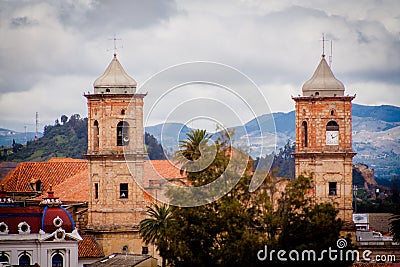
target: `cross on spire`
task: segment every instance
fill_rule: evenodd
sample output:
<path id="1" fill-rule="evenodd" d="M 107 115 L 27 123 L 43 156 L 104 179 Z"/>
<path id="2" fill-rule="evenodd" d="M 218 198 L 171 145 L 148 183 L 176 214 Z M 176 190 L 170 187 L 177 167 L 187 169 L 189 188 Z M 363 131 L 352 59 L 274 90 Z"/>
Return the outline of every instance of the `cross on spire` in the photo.
<path id="1" fill-rule="evenodd" d="M 329 42 L 329 40 L 325 40 L 324 33 L 322 33 L 322 40 L 319 41 L 322 41 L 322 56 L 325 57 L 325 42 Z"/>
<path id="2" fill-rule="evenodd" d="M 114 49 L 113 47 L 114 52 L 114 56 L 118 55 L 117 54 L 117 52 L 118 48 L 122 48 L 122 46 L 118 47 L 117 46 L 117 41 L 123 40 L 120 38 L 116 38 L 116 37 L 115 33 L 113 38 L 109 38 L 108 40 L 113 40 L 114 44 Z"/>

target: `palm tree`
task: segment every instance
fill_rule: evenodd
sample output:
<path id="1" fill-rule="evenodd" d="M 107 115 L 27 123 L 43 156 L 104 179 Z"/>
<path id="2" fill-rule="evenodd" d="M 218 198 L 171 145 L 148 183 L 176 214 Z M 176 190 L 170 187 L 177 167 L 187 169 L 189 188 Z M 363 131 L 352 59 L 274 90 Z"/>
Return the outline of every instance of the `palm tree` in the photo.
<path id="1" fill-rule="evenodd" d="M 155 203 L 153 207 L 147 207 L 147 213 L 148 217 L 140 222 L 140 227 L 139 232 L 144 242 L 147 244 L 151 243 L 157 246 L 158 249 L 162 258 L 162 266 L 166 267 L 165 254 L 168 248 L 167 240 L 167 236 L 166 232 L 171 218 L 171 210 L 169 206 L 165 204 L 159 205 Z"/>
<path id="2" fill-rule="evenodd" d="M 208 142 L 211 137 L 205 130 L 196 129 L 192 129 L 189 133 L 186 133 L 188 139 L 184 140 L 180 140 L 178 146 L 180 150 L 175 152 L 175 159 L 176 159 L 183 164 L 180 171 L 181 175 L 188 166 L 186 165 L 197 160 L 201 158 L 201 147 Z"/>
<path id="3" fill-rule="evenodd" d="M 199 159 L 201 155 L 200 149 L 200 145 L 206 143 L 211 137 L 211 135 L 207 134 L 205 130 L 196 129 L 192 129 L 189 133 L 186 133 L 188 139 L 184 140 L 179 140 L 180 143 L 178 147 L 180 148 L 180 153 L 188 160 L 193 161 Z"/>

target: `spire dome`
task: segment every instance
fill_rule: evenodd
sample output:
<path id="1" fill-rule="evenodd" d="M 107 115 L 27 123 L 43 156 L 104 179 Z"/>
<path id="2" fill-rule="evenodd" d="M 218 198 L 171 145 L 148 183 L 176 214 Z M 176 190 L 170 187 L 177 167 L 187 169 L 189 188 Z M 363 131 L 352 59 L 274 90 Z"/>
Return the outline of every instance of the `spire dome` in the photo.
<path id="1" fill-rule="evenodd" d="M 134 94 L 136 90 L 137 82 L 131 77 L 127 74 L 120 63 L 117 58 L 116 54 L 115 52 L 112 60 L 105 71 L 100 77 L 95 80 L 94 85 L 94 94 Z"/>
<path id="2" fill-rule="evenodd" d="M 330 68 L 327 63 L 323 54 L 322 58 L 318 66 L 310 80 L 309 80 L 302 86 L 303 96 L 343 96 L 345 89 L 343 83 L 336 79 Z"/>

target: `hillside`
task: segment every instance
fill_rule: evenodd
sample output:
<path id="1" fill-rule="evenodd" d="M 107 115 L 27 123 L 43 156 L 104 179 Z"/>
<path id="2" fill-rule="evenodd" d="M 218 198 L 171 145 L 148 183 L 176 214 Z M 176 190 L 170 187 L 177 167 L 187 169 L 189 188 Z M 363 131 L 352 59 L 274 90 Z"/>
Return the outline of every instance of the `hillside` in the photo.
<path id="1" fill-rule="evenodd" d="M 7 148 L 3 148 L 0 152 L 0 161 L 13 161 L 17 162 L 28 161 L 46 161 L 53 157 L 83 158 L 87 150 L 87 142 L 88 138 L 87 131 L 87 118 L 81 118 L 79 114 L 74 114 L 69 119 L 64 115 L 66 119 L 61 125 L 57 119 L 55 125 L 49 125 L 45 126 L 43 136 L 36 141 L 28 141 L 26 147 L 15 140 L 11 142 L 11 147 Z M 163 159 L 165 158 L 162 147 L 155 137 L 147 133 L 145 135 L 145 143 L 150 159 Z"/>
<path id="2" fill-rule="evenodd" d="M 353 150 L 358 153 L 354 158 L 354 163 L 364 163 L 374 169 L 376 177 L 386 179 L 393 175 L 400 175 L 400 107 L 384 105 L 380 106 L 366 106 L 353 104 Z M 16 161 L 37 160 L 45 160 L 53 156 L 64 156 L 82 158 L 87 148 L 87 139 L 86 120 L 74 115 L 73 124 L 69 121 L 62 125 L 47 126 L 43 137 L 37 142 L 31 142 L 19 152 L 4 158 L 4 150 L 1 155 L 3 161 L 7 159 Z M 254 157 L 260 156 L 254 153 L 262 144 L 266 146 L 264 153 L 269 154 L 286 145 L 288 141 L 295 141 L 295 111 L 285 113 L 276 113 L 263 115 L 246 123 L 245 125 L 236 127 L 235 145 L 244 147 L 248 138 L 252 147 L 247 147 Z M 146 127 L 145 131 L 156 138 L 164 150 L 170 155 L 177 149 L 179 141 L 185 138 L 186 134 L 191 129 L 180 123 L 168 123 Z M 273 136 L 270 132 L 274 126 L 274 122 L 277 132 L 276 148 Z M 154 148 L 155 153 L 160 157 L 160 148 Z M 262 142 L 260 135 L 260 127 L 264 134 Z M 152 144 L 157 143 L 151 138 L 146 138 L 147 141 L 152 140 Z M 4 139 L 4 135 L 0 135 L 0 144 Z M 2 132 L 14 132 L 3 128 Z M 15 137 L 22 133 L 13 133 Z M 7 143 L 10 147 L 13 139 Z M 257 125 L 257 119 L 261 126 Z"/>
<path id="3" fill-rule="evenodd" d="M 54 125 L 45 126 L 43 136 L 36 141 L 28 141 L 25 147 L 16 141 L 12 146 L 12 149 L 7 151 L 7 154 L 2 151 L 1 158 L 4 161 L 46 161 L 53 157 L 60 157 L 83 158 L 83 151 L 87 151 L 87 118 L 81 118 L 79 114 L 75 114 L 62 124 L 57 123 Z"/>

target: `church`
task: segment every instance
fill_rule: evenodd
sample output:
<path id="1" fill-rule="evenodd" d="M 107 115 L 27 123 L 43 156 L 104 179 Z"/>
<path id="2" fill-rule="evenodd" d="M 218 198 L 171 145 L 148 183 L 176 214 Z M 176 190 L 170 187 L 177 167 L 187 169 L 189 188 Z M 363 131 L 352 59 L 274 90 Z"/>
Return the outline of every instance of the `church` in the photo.
<path id="1" fill-rule="evenodd" d="M 301 174 L 312 174 L 314 186 L 312 199 L 315 203 L 332 202 L 339 211 L 338 215 L 350 230 L 353 226 L 352 217 L 353 213 L 352 200 L 352 159 L 357 154 L 352 151 L 352 101 L 356 96 L 345 95 L 345 88 L 342 82 L 336 79 L 325 59 L 325 54 L 322 58 L 311 79 L 304 83 L 301 96 L 294 97 L 296 118 L 296 149 L 294 154 L 295 160 L 295 177 Z"/>
<path id="2" fill-rule="evenodd" d="M 88 266 L 95 261 L 112 259 L 108 255 L 146 255 L 149 266 L 154 266 L 154 260 L 157 256 L 155 247 L 144 245 L 139 235 L 139 223 L 146 215 L 146 207 L 155 201 L 134 180 L 143 181 L 146 190 L 159 190 L 161 179 L 180 181 L 185 184 L 185 176 L 181 174 L 180 170 L 165 160 L 147 161 L 143 141 L 143 109 L 146 95 L 136 93 L 137 82 L 127 74 L 114 52 L 113 58 L 103 74 L 94 81 L 94 92 L 85 94 L 88 110 L 88 149 L 85 155 L 86 160 L 54 159 L 47 162 L 33 162 L 20 163 L 3 181 L 4 187 L 0 195 L 6 201 L 0 202 L 0 259 L 16 266 L 29 253 L 29 265 L 37 263 L 41 266 Z M 348 229 L 353 229 L 352 214 L 352 159 L 355 154 L 352 149 L 352 121 L 351 107 L 354 96 L 345 95 L 344 85 L 333 74 L 323 54 L 321 60 L 310 80 L 303 84 L 302 95 L 294 97 L 296 116 L 296 136 L 295 167 L 296 175 L 312 173 L 314 178 L 312 197 L 315 203 L 332 202 L 339 210 L 339 216 L 345 223 Z M 35 212 L 38 222 L 34 223 L 27 219 L 10 215 L 10 202 L 15 203 L 24 199 L 30 199 L 33 208 L 35 199 L 42 203 L 42 208 Z M 43 247 L 33 247 L 28 251 L 17 248 L 10 248 L 10 240 L 25 242 L 20 230 L 24 221 L 38 243 L 43 242 L 49 246 L 47 254 L 44 258 L 36 256 Z M 59 212 L 49 219 L 44 211 L 47 204 L 46 199 L 61 201 L 57 205 Z M 40 220 L 49 221 L 48 229 L 45 223 L 40 225 Z M 70 247 L 60 248 L 67 240 Z M 51 238 L 64 243 L 48 242 Z M 71 170 L 66 173 L 61 170 L 67 167 Z M 57 265 L 50 265 L 58 259 Z M 62 223 L 55 221 L 59 217 Z M 63 229 L 62 236 L 57 235 Z M 20 209 L 32 207 L 26 206 Z"/>

